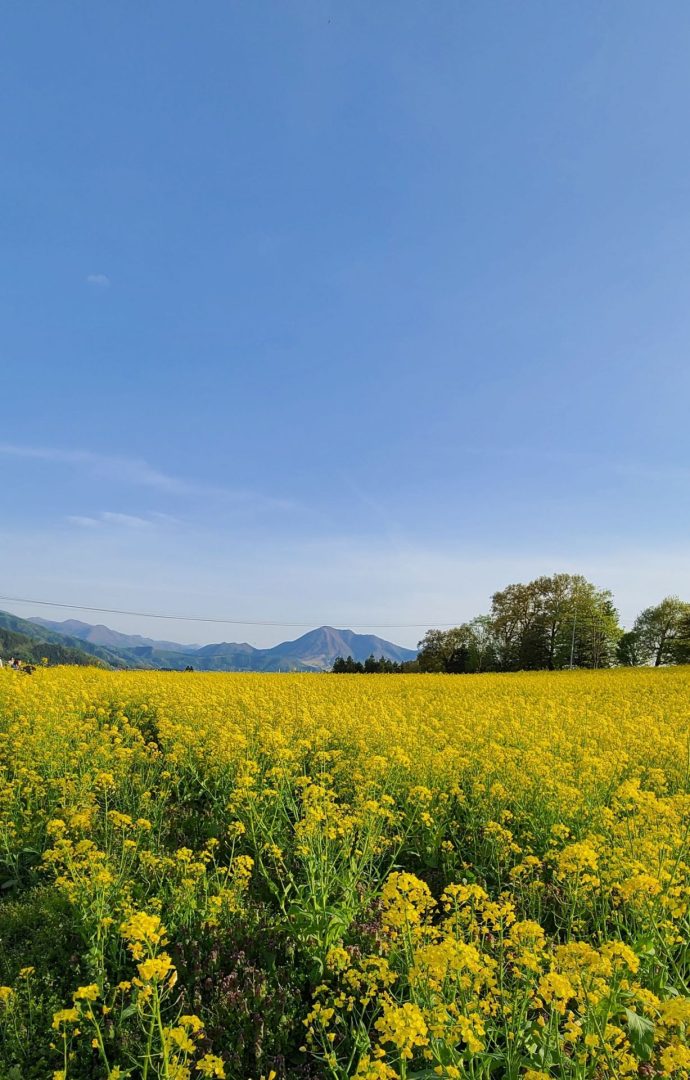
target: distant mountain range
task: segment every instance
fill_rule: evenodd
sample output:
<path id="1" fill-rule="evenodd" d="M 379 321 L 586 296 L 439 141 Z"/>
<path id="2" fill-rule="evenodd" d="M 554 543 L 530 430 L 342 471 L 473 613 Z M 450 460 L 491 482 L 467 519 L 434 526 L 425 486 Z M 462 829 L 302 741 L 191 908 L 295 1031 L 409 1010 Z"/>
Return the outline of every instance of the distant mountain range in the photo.
<path id="1" fill-rule="evenodd" d="M 25 621 L 37 626 L 54 631 L 63 636 L 69 636 L 96 645 L 115 648 L 127 648 L 149 647 L 166 651 L 178 651 L 182 650 L 191 651 L 197 649 L 197 645 L 182 645 L 174 642 L 150 639 L 139 635 L 130 635 L 121 633 L 101 624 L 92 625 L 75 619 L 71 619 L 60 622 L 55 622 L 37 617 L 32 617 Z"/>
<path id="2" fill-rule="evenodd" d="M 204 671 L 287 671 L 320 672 L 331 670 L 335 658 L 351 656 L 362 663 L 371 655 L 399 662 L 416 659 L 416 652 L 373 635 L 357 634 L 350 630 L 324 626 L 311 631 L 292 641 L 287 641 L 268 649 L 257 649 L 245 642 L 190 645 L 120 633 L 100 624 L 94 625 L 72 619 L 56 622 L 39 618 L 23 619 L 6 612 L 0 612 L 0 631 L 25 637 L 24 649 L 30 649 L 34 660 L 41 644 L 51 663 L 95 663 L 115 669 L 129 668 L 170 670 L 188 667 Z M 0 652 L 23 654 L 19 642 L 4 644 L 0 633 Z M 70 653 L 70 658 L 58 659 L 60 650 Z"/>
<path id="3" fill-rule="evenodd" d="M 30 625 L 26 624 L 27 632 L 23 632 L 25 621 L 0 611 L 0 657 L 6 660 L 13 656 L 19 657 L 22 661 L 38 664 L 45 658 L 52 664 L 86 664 L 103 663 L 79 648 L 70 646 L 67 640 L 55 634 L 49 640 L 43 635 L 36 635 Z"/>

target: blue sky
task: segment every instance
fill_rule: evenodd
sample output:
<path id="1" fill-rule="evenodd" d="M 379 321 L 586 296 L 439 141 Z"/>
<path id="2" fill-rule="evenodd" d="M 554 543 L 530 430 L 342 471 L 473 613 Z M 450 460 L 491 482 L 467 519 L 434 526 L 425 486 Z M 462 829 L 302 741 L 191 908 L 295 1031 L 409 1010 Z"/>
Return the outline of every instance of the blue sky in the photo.
<path id="1" fill-rule="evenodd" d="M 371 625 L 419 623 L 384 635 L 413 645 L 427 624 L 462 620 L 486 608 L 493 589 L 544 571 L 576 570 L 613 589 L 624 620 L 670 591 L 690 597 L 689 435 L 690 347 L 690 7 L 685 3 L 411 2 L 149 2 L 138 4 L 22 0 L 6 6 L 0 51 L 3 253 L 0 263 L 0 344 L 3 420 L 0 436 L 0 586 L 3 594 L 106 607 L 268 621 Z M 118 628 L 186 640 L 246 639 L 263 646 L 297 633 L 285 628 L 172 624 L 115 616 L 103 620 Z M 23 616 L 39 609 L 6 603 Z"/>

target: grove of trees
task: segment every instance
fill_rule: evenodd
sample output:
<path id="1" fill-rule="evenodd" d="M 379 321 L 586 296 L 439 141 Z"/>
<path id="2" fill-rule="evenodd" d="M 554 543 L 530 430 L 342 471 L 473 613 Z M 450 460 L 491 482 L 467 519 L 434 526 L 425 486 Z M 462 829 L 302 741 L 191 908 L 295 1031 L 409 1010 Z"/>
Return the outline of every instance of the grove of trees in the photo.
<path id="1" fill-rule="evenodd" d="M 631 631 L 622 630 L 610 591 L 597 587 L 581 575 L 561 574 L 539 577 L 528 583 L 511 584 L 492 595 L 490 612 L 450 629 L 429 629 L 418 645 L 418 660 L 400 663 L 371 655 L 366 661 L 337 657 L 331 670 L 335 673 L 402 673 L 406 672 L 471 673 L 528 670 L 556 670 L 566 668 L 604 668 L 614 666 L 690 664 L 690 604 L 672 596 L 640 612 Z"/>
<path id="2" fill-rule="evenodd" d="M 393 661 L 382 656 L 376 659 L 372 653 L 364 662 L 355 660 L 350 654 L 347 658 L 337 657 L 334 662 L 332 672 L 338 674 L 369 674 L 373 673 L 382 674 L 389 674 L 409 672 L 420 670 L 416 660 L 399 662 Z"/>
<path id="3" fill-rule="evenodd" d="M 553 670 L 571 667 L 596 668 L 624 665 L 690 663 L 690 604 L 671 596 L 640 613 L 631 631 L 623 632 L 611 593 L 592 584 L 581 575 L 557 574 L 538 578 L 525 584 L 512 584 L 492 595 L 490 612 L 449 630 L 430 629 L 419 643 L 419 670 L 429 672 L 464 673 L 488 671 Z"/>

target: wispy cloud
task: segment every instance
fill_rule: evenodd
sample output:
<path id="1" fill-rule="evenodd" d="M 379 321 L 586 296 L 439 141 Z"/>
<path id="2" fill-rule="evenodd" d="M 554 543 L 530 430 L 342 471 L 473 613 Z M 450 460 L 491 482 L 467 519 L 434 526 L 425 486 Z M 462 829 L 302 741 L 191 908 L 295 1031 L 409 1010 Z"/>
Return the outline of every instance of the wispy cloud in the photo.
<path id="1" fill-rule="evenodd" d="M 111 282 L 109 277 L 103 273 L 90 273 L 85 279 L 87 283 L 98 288 L 106 289 L 110 287 Z"/>
<path id="2" fill-rule="evenodd" d="M 179 517 L 166 513 L 158 511 L 152 511 L 149 516 L 151 520 L 164 524 L 173 525 L 180 525 L 184 523 Z"/>
<path id="3" fill-rule="evenodd" d="M 130 528 L 138 528 L 149 527 L 152 523 L 150 519 L 135 515 L 117 512 L 103 512 L 101 516 L 102 520 L 107 523 L 124 526 Z"/>
<path id="4" fill-rule="evenodd" d="M 71 524 L 86 528 L 97 528 L 104 525 L 112 525 L 135 529 L 148 528 L 154 523 L 154 519 L 159 520 L 162 515 L 151 515 L 151 517 L 145 517 L 120 512 L 104 511 L 95 516 L 75 515 L 68 515 L 67 520 Z"/>
<path id="5" fill-rule="evenodd" d="M 0 444 L 0 454 L 7 456 L 87 468 L 99 474 L 121 479 L 134 485 L 152 487 L 175 492 L 186 492 L 193 486 L 156 469 L 143 460 L 116 455 L 104 455 L 82 450 L 66 450 L 57 448 L 10 444 Z"/>
<path id="6" fill-rule="evenodd" d="M 232 489 L 165 473 L 142 459 L 118 455 L 106 455 L 84 450 L 68 450 L 59 448 L 0 443 L 0 455 L 85 469 L 97 475 L 127 485 L 147 487 L 178 496 L 195 496 L 205 498 L 214 498 L 231 503 L 240 508 L 256 510 L 292 510 L 297 506 L 292 500 L 270 496 L 254 491 Z"/>
<path id="7" fill-rule="evenodd" d="M 91 528 L 98 527 L 100 523 L 98 518 L 80 515 L 69 515 L 66 520 L 71 524 L 85 528 Z"/>

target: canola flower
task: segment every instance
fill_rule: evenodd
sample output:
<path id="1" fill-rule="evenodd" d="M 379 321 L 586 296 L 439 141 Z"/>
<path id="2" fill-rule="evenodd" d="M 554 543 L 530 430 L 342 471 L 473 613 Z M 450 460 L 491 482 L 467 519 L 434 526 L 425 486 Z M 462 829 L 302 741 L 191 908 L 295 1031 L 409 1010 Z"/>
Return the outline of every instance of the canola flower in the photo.
<path id="1" fill-rule="evenodd" d="M 39 901 L 54 906 L 75 943 L 76 956 L 59 970 L 50 950 L 0 967 L 0 1074 L 52 1075 L 74 1080 L 94 1074 L 115 1078 L 286 1077 L 300 1073 L 333 1078 L 486 1077 L 587 1080 L 631 1076 L 690 1077 L 690 668 L 472 676 L 328 677 L 107 672 L 81 668 L 47 668 L 28 679 L 0 670 L 0 865 L 4 883 L 0 928 Z M 260 1011 L 249 1016 L 252 1065 L 238 1063 L 232 1025 L 247 993 L 259 993 L 266 1009 L 282 989 L 273 968 L 278 953 L 294 976 L 295 996 L 280 1051 L 268 1056 Z M 251 938 L 260 957 L 261 934 L 270 939 L 262 969 L 248 966 L 241 946 L 231 971 L 213 975 L 231 944 Z M 221 990 L 232 1005 L 219 1014 Z"/>

